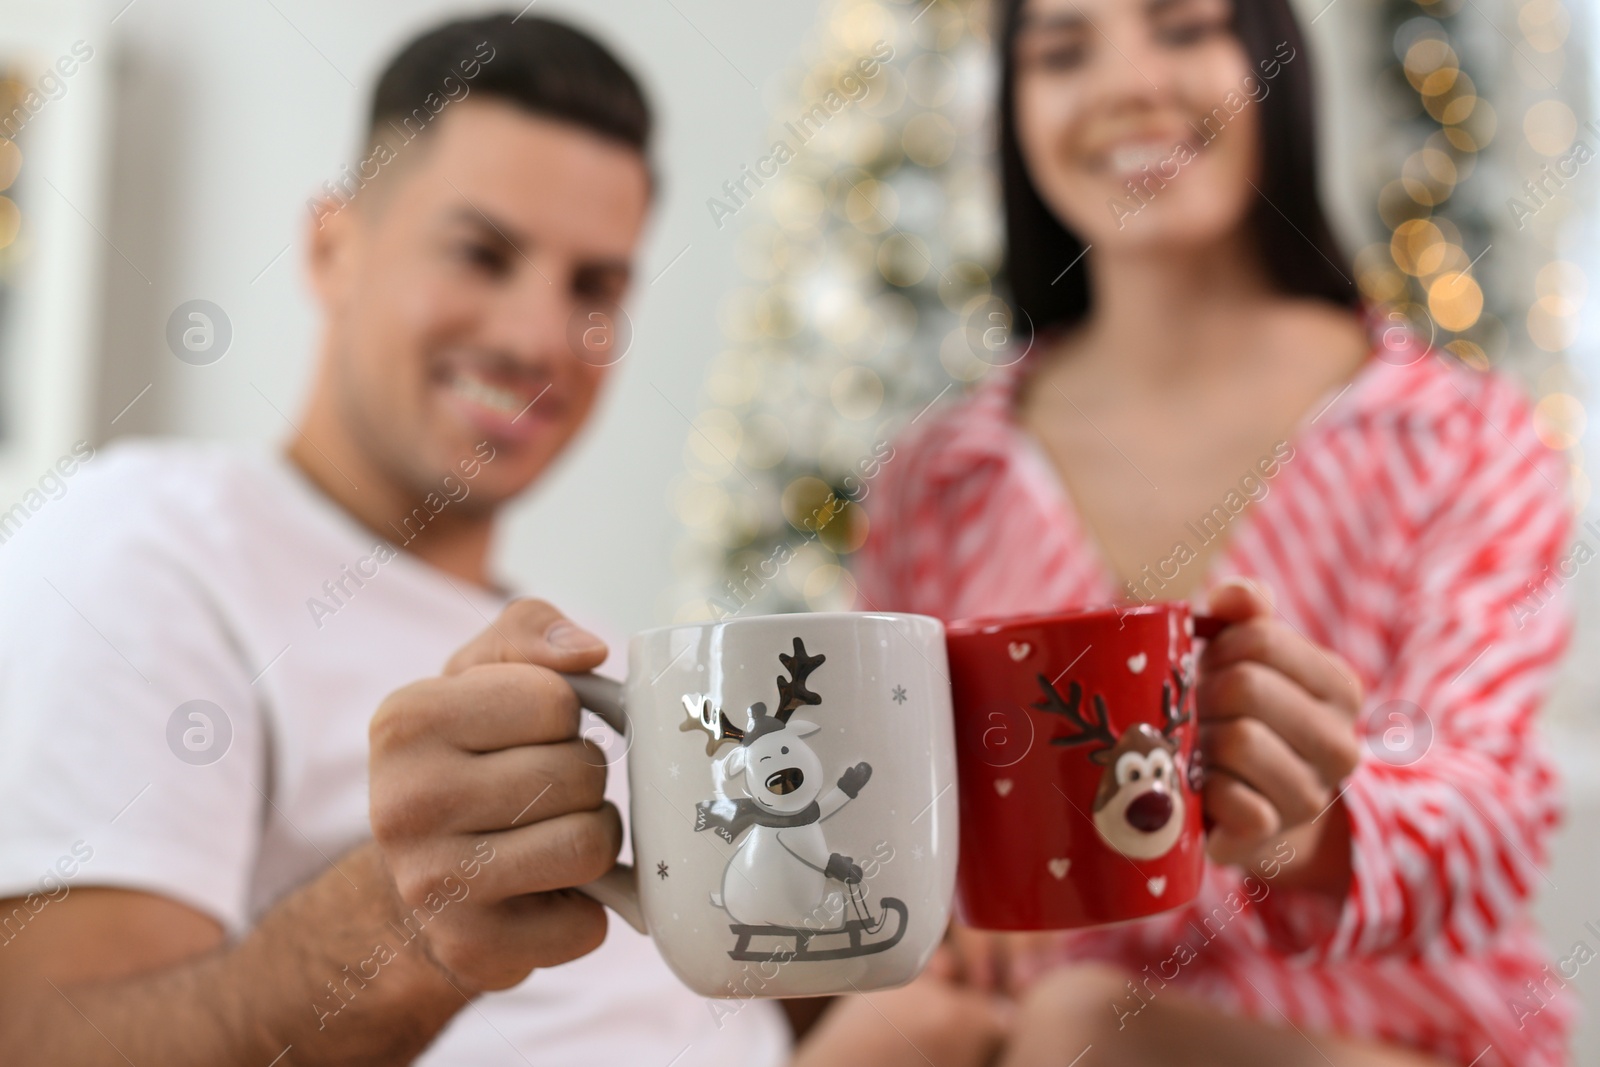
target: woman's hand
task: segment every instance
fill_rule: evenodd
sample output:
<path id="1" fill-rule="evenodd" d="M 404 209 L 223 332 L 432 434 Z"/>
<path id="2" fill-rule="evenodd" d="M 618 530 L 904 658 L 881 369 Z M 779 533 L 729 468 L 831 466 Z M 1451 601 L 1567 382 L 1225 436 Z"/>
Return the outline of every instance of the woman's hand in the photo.
<path id="1" fill-rule="evenodd" d="M 1061 949 L 1064 935 L 1059 931 L 1023 932 L 996 932 L 973 929 L 952 921 L 940 958 L 949 968 L 949 977 L 968 987 L 1020 999 L 1039 977 L 1067 960 Z"/>
<path id="2" fill-rule="evenodd" d="M 797 1048 L 789 1067 L 960 1067 L 980 1067 L 992 1063 L 1006 1039 L 1012 1005 L 1003 999 L 956 983 L 956 968 L 948 946 L 942 946 L 921 976 L 908 985 L 897 989 L 846 996 L 831 1005 Z"/>
<path id="3" fill-rule="evenodd" d="M 1209 611 L 1231 623 L 1207 645 L 1201 658 L 1197 694 L 1201 749 L 1207 774 L 1203 802 L 1212 824 L 1207 851 L 1213 862 L 1251 867 L 1287 839 L 1311 845 L 1313 855 L 1300 865 L 1304 874 L 1315 867 L 1320 886 L 1338 894 L 1348 879 L 1347 820 L 1337 801 L 1342 782 L 1356 767 L 1360 748 L 1355 725 L 1362 695 L 1354 671 L 1336 654 L 1315 644 L 1274 616 L 1270 599 L 1261 588 L 1239 578 L 1223 584 L 1210 596 Z"/>

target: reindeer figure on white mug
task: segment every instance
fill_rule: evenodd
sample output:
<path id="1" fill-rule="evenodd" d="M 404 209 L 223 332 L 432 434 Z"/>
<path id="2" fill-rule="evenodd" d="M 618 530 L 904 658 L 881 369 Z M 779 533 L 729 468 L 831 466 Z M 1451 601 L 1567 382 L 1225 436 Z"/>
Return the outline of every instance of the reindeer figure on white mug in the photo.
<path id="1" fill-rule="evenodd" d="M 821 730 L 817 724 L 791 716 L 799 708 L 820 704 L 821 697 L 807 688 L 807 679 L 827 658 L 807 654 L 801 638 L 794 638 L 793 655 L 778 654 L 789 676 L 777 678 L 779 704 L 774 714 L 760 701 L 749 706 L 749 726 L 739 727 L 701 694 L 685 694 L 686 730 L 705 730 L 709 757 L 727 742 L 739 746 L 713 763 L 714 798 L 696 805 L 696 831 L 711 830 L 730 844 L 744 838 L 725 869 L 720 893 L 713 894 L 710 902 L 729 913 L 741 938 L 735 958 L 834 959 L 884 950 L 904 933 L 904 904 L 888 897 L 883 904 L 901 914 L 902 924 L 889 942 L 863 943 L 860 935 L 877 933 L 888 910 L 874 922 L 867 911 L 861 866 L 849 856 L 830 848 L 821 824 L 858 796 L 871 777 L 873 768 L 864 760 L 848 768 L 827 789 L 821 759 L 803 739 Z M 751 954 L 748 948 L 751 937 L 779 933 L 796 937 L 796 949 Z M 848 932 L 849 946 L 808 953 L 807 944 L 814 935 Z M 729 783 L 742 778 L 745 797 L 728 797 Z M 847 900 L 858 916 L 845 921 Z M 830 880 L 843 884 L 843 889 L 827 887 Z"/>
<path id="2" fill-rule="evenodd" d="M 742 924 L 797 926 L 815 917 L 826 900 L 826 879 L 852 884 L 861 881 L 861 869 L 850 857 L 829 850 L 820 823 L 843 808 L 871 778 L 871 766 L 863 761 L 848 769 L 824 795 L 822 761 L 802 739 L 821 730 L 816 723 L 790 718 L 798 708 L 819 704 L 822 699 L 806 687 L 808 677 L 827 659 L 824 655 L 808 656 L 800 638 L 794 638 L 794 654 L 778 656 L 791 676 L 778 678 L 779 706 L 772 715 L 761 701 L 750 706 L 750 724 L 742 730 L 699 694 L 685 695 L 684 703 L 690 719 L 684 728 L 708 731 L 708 755 L 725 742 L 736 741 L 739 746 L 713 764 L 717 798 L 697 804 L 696 830 L 711 829 L 730 843 L 745 832 L 744 842 L 729 863 L 721 892 L 711 900 Z M 743 776 L 748 798 L 730 798 L 725 795 L 726 783 Z M 842 913 L 842 903 L 827 913 Z"/>

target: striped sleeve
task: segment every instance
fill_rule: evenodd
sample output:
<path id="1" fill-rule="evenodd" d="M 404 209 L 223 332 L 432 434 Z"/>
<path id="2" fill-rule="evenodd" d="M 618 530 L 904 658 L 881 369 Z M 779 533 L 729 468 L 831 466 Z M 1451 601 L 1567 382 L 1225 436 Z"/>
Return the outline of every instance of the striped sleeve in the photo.
<path id="1" fill-rule="evenodd" d="M 1433 513 L 1419 516 L 1411 549 L 1396 573 L 1394 626 L 1387 669 L 1370 689 L 1363 711 L 1367 744 L 1342 796 L 1351 826 L 1353 881 L 1342 907 L 1317 929 L 1292 922 L 1292 903 L 1267 925 L 1282 948 L 1329 961 L 1382 954 L 1445 956 L 1480 951 L 1522 918 L 1530 895 L 1542 878 L 1549 837 L 1561 818 L 1557 783 L 1533 727 L 1572 628 L 1561 585 L 1575 564 L 1565 554 L 1572 522 L 1564 491 L 1565 463 L 1538 440 L 1527 405 L 1511 387 L 1480 378 L 1460 385 L 1462 404 L 1420 441 L 1395 446 L 1423 464 L 1452 472 L 1435 482 Z"/>

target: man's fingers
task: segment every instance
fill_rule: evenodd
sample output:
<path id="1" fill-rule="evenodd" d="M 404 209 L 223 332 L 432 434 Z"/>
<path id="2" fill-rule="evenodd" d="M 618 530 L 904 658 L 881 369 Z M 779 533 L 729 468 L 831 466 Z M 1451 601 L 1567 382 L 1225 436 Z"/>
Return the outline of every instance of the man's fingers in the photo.
<path id="1" fill-rule="evenodd" d="M 532 960 L 535 967 L 555 966 L 591 952 L 604 941 L 608 920 L 605 908 L 587 896 L 571 890 L 510 899 L 502 906 L 515 920 L 505 927 L 506 935 L 517 952 Z"/>
<path id="2" fill-rule="evenodd" d="M 422 680 L 397 691 L 384 701 L 368 729 L 374 752 L 391 752 L 420 743 L 437 742 L 471 752 L 487 752 L 516 746 L 564 741 L 576 736 L 579 722 L 577 698 L 568 684 L 550 669 L 509 663 L 490 663 L 471 668 L 453 677 Z"/>
<path id="3" fill-rule="evenodd" d="M 485 864 L 477 880 L 480 889 L 492 900 L 577 886 L 593 881 L 613 867 L 623 839 L 621 818 L 615 806 L 606 802 L 599 809 L 566 814 L 483 836 L 495 850 L 494 862 Z"/>
<path id="4" fill-rule="evenodd" d="M 442 930 L 427 907 L 417 907 L 399 920 L 408 928 L 418 926 L 428 930 L 426 944 L 430 958 L 453 975 L 471 974 L 474 978 L 462 992 L 468 996 L 484 990 L 506 989 L 519 983 L 534 969 L 561 965 L 595 950 L 605 939 L 608 920 L 603 906 L 576 891 L 558 891 L 511 898 L 485 910 L 450 909 L 456 905 L 445 903 L 438 914 L 450 916 L 454 927 Z M 493 945 L 493 953 L 484 952 L 484 945 Z"/>
<path id="5" fill-rule="evenodd" d="M 1319 780 L 1313 768 L 1301 759 L 1278 734 L 1257 719 L 1242 718 L 1203 724 L 1200 733 L 1202 749 L 1207 770 L 1225 772 L 1242 782 L 1268 801 L 1284 826 L 1294 826 L 1310 820 L 1325 806 L 1332 791 Z"/>
<path id="6" fill-rule="evenodd" d="M 1337 654 L 1319 647 L 1284 624 L 1265 616 L 1258 616 L 1229 626 L 1208 642 L 1200 661 L 1201 673 L 1219 670 L 1237 663 L 1251 661 L 1272 667 L 1320 699 L 1354 717 L 1360 706 L 1360 684 L 1353 669 Z"/>
<path id="7" fill-rule="evenodd" d="M 586 740 L 575 740 L 553 744 L 526 746 L 470 757 L 463 808 L 472 811 L 480 825 L 461 827 L 467 833 L 481 833 L 503 828 L 511 828 L 573 812 L 598 810 L 604 804 L 607 770 L 604 753 Z"/>
<path id="8" fill-rule="evenodd" d="M 373 810 L 383 819 L 382 838 L 394 842 L 434 834 L 482 835 L 573 812 L 597 810 L 604 801 L 607 771 L 603 753 L 583 740 L 518 746 L 491 753 L 453 753 L 441 760 L 431 753 L 405 757 L 394 773 L 372 782 Z"/>
<path id="9" fill-rule="evenodd" d="M 1314 767 L 1326 785 L 1335 786 L 1353 770 L 1359 758 L 1358 741 L 1348 722 L 1279 671 L 1251 659 L 1201 673 L 1196 694 L 1201 723 L 1250 718 L 1259 720 L 1285 740 L 1298 756 Z"/>
<path id="10" fill-rule="evenodd" d="M 387 697 L 369 724 L 371 826 L 395 886 L 402 923 L 416 926 L 426 952 L 464 985 L 463 995 L 515 985 L 535 967 L 559 964 L 590 951 L 603 941 L 607 922 L 602 907 L 571 889 L 594 880 L 613 867 L 622 842 L 621 817 L 604 799 L 606 764 L 599 750 L 576 738 L 579 722 L 578 697 L 559 673 L 591 670 L 605 660 L 606 647 L 541 601 L 511 603 L 493 624 L 452 658 L 443 676 L 415 683 Z"/>
<path id="11" fill-rule="evenodd" d="M 597 667 L 606 659 L 607 649 L 601 640 L 570 621 L 551 605 L 537 599 L 518 599 L 508 604 L 490 626 L 457 652 L 444 667 L 445 675 L 456 674 L 476 665 L 495 663 L 516 663 L 536 665 L 567 672 L 588 671 Z"/>

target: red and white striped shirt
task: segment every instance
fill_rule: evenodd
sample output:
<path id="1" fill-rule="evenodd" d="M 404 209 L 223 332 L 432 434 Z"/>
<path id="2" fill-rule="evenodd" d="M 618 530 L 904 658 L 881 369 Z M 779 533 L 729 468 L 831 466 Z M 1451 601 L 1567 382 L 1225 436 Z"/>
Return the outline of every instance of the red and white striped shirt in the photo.
<path id="1" fill-rule="evenodd" d="M 1301 424 L 1267 494 L 1235 517 L 1195 599 L 1232 575 L 1268 582 L 1282 616 L 1302 634 L 1348 659 L 1362 679 L 1367 746 L 1342 795 L 1352 829 L 1352 886 L 1342 904 L 1211 865 L 1194 904 L 1138 923 L 1062 935 L 1063 958 L 1107 960 L 1128 968 L 1135 983 L 1119 1017 L 1172 986 L 1238 1015 L 1413 1048 L 1463 1064 L 1563 1065 L 1574 1008 L 1528 917 L 1528 897 L 1542 884 L 1549 837 L 1561 818 L 1557 783 L 1533 725 L 1569 636 L 1570 618 L 1553 573 L 1570 536 L 1564 461 L 1537 438 L 1526 400 L 1496 375 L 1475 373 L 1390 333 L 1332 405 Z M 925 613 L 942 618 L 1049 611 L 1121 599 L 1055 473 L 1014 419 L 1015 393 L 1033 359 L 994 372 L 964 400 L 923 418 L 900 440 L 864 504 L 872 525 L 856 566 L 861 608 Z M 1381 742 L 1385 730 L 1404 727 L 1395 700 L 1421 710 L 1412 755 L 1391 755 Z"/>

